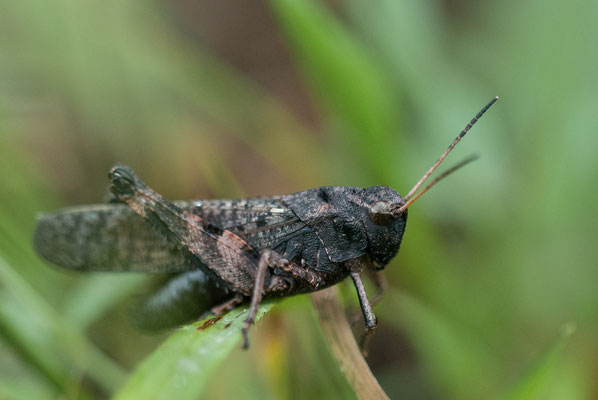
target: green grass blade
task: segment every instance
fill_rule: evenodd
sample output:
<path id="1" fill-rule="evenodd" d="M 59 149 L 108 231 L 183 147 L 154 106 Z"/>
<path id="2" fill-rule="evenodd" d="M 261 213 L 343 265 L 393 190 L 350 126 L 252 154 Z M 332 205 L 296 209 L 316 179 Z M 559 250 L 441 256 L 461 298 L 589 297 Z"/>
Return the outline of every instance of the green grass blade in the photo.
<path id="1" fill-rule="evenodd" d="M 7 344 L 0 340 L 0 371 L 0 399 L 25 399 L 30 398 L 42 400 L 49 399 L 56 399 L 58 391 L 56 387 L 52 384 L 43 376 L 30 366 L 22 362 L 21 358 Z"/>
<path id="2" fill-rule="evenodd" d="M 4 259 L 0 252 L 0 336 L 4 337 L 11 347 L 59 388 L 67 393 L 76 390 L 77 383 L 73 376 L 80 376 L 86 373 L 106 391 L 110 392 L 121 383 L 124 374 L 120 367 L 87 340 L 75 326 L 56 312 Z"/>
<path id="3" fill-rule="evenodd" d="M 125 298 L 147 280 L 146 276 L 131 274 L 92 274 L 79 280 L 74 288 L 69 291 L 63 308 L 63 314 L 83 331 L 110 309 Z"/>
<path id="4" fill-rule="evenodd" d="M 177 331 L 171 336 L 138 367 L 127 383 L 117 394 L 114 398 L 119 400 L 136 399 L 176 399 L 180 400 L 189 399 L 197 399 L 202 392 L 206 384 L 219 365 L 240 341 L 240 330 L 248 308 L 241 308 L 232 311 L 224 316 L 214 324 L 202 330 L 209 318 L 184 327 Z M 273 306 L 270 302 L 260 306 L 258 313 L 258 320 Z"/>
<path id="5" fill-rule="evenodd" d="M 388 162 L 396 156 L 397 146 L 398 109 L 397 90 L 389 84 L 388 77 L 375 61 L 364 45 L 344 27 L 336 17 L 323 6 L 313 1 L 275 0 L 270 2 L 271 7 L 289 41 L 297 62 L 307 77 L 313 91 L 330 113 L 342 123 L 341 129 L 360 156 L 366 159 L 376 178 L 387 179 L 389 175 Z"/>

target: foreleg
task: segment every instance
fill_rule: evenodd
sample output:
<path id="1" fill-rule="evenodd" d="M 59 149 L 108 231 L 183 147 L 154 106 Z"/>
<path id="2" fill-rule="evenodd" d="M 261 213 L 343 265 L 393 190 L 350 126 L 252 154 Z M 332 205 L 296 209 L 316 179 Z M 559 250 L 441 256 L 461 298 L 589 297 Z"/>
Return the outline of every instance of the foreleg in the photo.
<path id="1" fill-rule="evenodd" d="M 357 292 L 365 324 L 365 332 L 360 344 L 363 354 L 367 355 L 367 347 L 372 335 L 377 327 L 377 319 L 372 309 L 372 304 L 368 299 L 363 282 L 361 278 L 361 274 L 365 268 L 365 270 L 371 270 L 371 261 L 369 257 L 365 256 L 360 258 L 348 260 L 346 266 L 349 271 Z M 379 295 L 375 296 L 379 298 Z"/>
<path id="2" fill-rule="evenodd" d="M 357 291 L 358 296 L 365 323 L 365 332 L 360 345 L 365 356 L 367 353 L 367 347 L 372 336 L 377 326 L 377 319 L 372 309 L 371 304 L 369 301 L 359 272 L 351 272 L 351 276 Z"/>

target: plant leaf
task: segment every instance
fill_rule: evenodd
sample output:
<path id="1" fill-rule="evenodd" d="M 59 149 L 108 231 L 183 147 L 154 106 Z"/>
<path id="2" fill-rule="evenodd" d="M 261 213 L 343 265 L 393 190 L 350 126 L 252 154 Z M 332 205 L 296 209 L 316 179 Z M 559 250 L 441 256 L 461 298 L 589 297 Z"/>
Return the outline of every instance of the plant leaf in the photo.
<path id="1" fill-rule="evenodd" d="M 240 331 L 248 307 L 233 310 L 218 320 L 214 316 L 181 328 L 172 335 L 138 367 L 127 383 L 117 394 L 114 398 L 119 400 L 134 399 L 197 399 L 214 371 L 239 342 L 241 336 Z M 273 303 L 264 303 L 259 309 L 256 321 L 272 307 Z"/>

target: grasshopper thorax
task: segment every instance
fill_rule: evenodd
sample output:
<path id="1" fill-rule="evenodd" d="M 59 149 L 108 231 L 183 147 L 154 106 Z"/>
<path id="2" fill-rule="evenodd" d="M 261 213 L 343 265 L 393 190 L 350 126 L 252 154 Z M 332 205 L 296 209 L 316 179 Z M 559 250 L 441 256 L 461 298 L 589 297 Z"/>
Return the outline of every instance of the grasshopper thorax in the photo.
<path id="1" fill-rule="evenodd" d="M 346 186 L 330 186 L 311 189 L 282 197 L 283 202 L 303 221 L 313 230 L 323 245 L 327 256 L 331 262 L 337 263 L 367 255 L 382 269 L 398 252 L 406 224 L 407 212 L 397 212 L 405 203 L 403 199 L 394 189 L 384 186 L 375 186 L 366 189 Z"/>

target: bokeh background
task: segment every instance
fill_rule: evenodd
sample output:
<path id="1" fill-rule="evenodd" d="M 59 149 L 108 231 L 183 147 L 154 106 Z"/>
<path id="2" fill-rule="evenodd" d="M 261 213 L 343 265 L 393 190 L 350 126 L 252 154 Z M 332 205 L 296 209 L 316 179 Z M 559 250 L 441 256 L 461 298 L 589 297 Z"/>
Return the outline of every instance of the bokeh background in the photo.
<path id="1" fill-rule="evenodd" d="M 152 1 L 1 0 L 0 13 L 0 397 L 10 399 L 107 398 L 166 336 L 145 336 L 133 330 L 127 320 L 127 302 L 149 284 L 146 276 L 68 273 L 39 261 L 31 246 L 36 213 L 74 204 L 102 202 L 108 169 L 117 161 L 131 165 L 149 185 L 173 200 L 280 194 L 323 185 L 390 185 L 405 194 L 464 125 L 494 95 L 502 97 L 449 158 L 455 162 L 475 152 L 482 158 L 442 183 L 413 206 L 400 255 L 387 268 L 391 291 L 376 308 L 381 327 L 372 341 L 368 363 L 391 399 L 589 399 L 598 397 L 598 227 L 595 207 L 598 202 L 598 48 L 598 3 L 591 0 L 470 1 L 464 0 L 297 1 L 279 0 L 249 2 L 190 0 Z M 285 399 L 350 398 L 354 395 L 332 358 L 307 295 L 282 301 L 254 331 L 251 351 L 235 350 L 213 376 L 201 398 Z M 347 285 L 342 291 L 348 307 L 355 307 L 354 291 Z"/>

